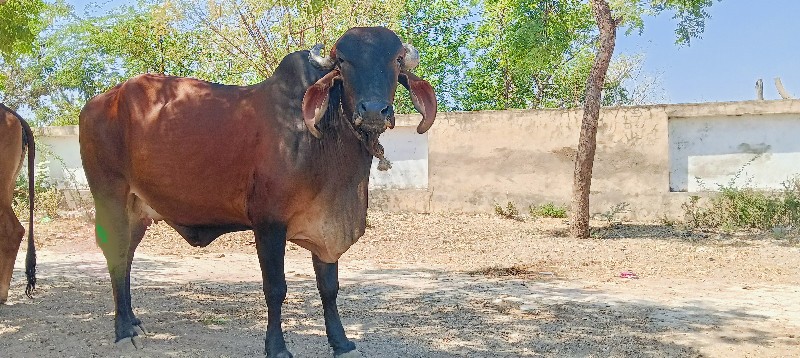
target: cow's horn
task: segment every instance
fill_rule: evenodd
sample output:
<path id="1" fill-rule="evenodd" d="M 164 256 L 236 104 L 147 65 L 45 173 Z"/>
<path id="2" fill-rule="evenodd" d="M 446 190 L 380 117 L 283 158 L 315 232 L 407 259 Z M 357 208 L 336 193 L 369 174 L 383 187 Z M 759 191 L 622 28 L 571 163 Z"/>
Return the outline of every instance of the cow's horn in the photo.
<path id="1" fill-rule="evenodd" d="M 418 66 L 420 62 L 420 58 L 418 50 L 408 43 L 404 43 L 403 46 L 406 50 L 406 54 L 403 61 L 403 66 L 402 66 L 404 70 L 412 70 Z"/>
<path id="2" fill-rule="evenodd" d="M 324 57 L 320 54 L 324 46 L 321 44 L 316 44 L 309 52 L 309 61 L 316 66 L 320 68 L 326 70 L 331 70 L 334 66 L 334 61 L 329 57 Z"/>

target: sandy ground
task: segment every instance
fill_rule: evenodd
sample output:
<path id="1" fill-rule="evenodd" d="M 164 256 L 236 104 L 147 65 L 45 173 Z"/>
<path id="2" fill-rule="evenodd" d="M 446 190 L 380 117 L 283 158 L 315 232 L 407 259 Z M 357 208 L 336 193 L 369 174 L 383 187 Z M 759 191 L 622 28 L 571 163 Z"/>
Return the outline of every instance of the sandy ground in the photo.
<path id="1" fill-rule="evenodd" d="M 800 250 L 793 239 L 757 238 L 688 232 L 669 227 L 631 224 L 597 230 L 594 239 L 580 241 L 567 238 L 565 221 L 556 219 L 520 222 L 487 215 L 390 214 L 372 212 L 367 234 L 341 259 L 341 287 L 339 305 L 346 330 L 365 357 L 785 357 L 800 356 Z M 162 223 L 153 227 L 137 252 L 132 278 L 134 309 L 152 334 L 144 339 L 145 349 L 133 352 L 119 351 L 113 344 L 113 303 L 104 258 L 93 242 L 91 225 L 73 220 L 60 220 L 39 226 L 39 287 L 33 300 L 23 297 L 22 251 L 18 258 L 9 305 L 0 306 L 0 357 L 262 357 L 266 313 L 254 245 L 249 232 L 226 235 L 205 249 L 192 248 Z M 297 357 L 330 357 L 308 252 L 291 244 L 287 250 L 286 268 L 289 292 L 284 308 L 284 327 L 289 348 Z M 639 279 L 620 278 L 620 272 L 633 271 Z"/>

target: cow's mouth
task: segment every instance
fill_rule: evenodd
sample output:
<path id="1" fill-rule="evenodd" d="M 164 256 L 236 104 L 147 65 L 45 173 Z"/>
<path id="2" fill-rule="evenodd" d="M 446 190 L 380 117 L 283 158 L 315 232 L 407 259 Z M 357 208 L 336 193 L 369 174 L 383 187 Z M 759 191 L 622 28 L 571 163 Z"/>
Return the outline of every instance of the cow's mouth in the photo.
<path id="1" fill-rule="evenodd" d="M 378 170 L 382 171 L 386 171 L 391 168 L 391 162 L 385 158 L 385 152 L 383 147 L 379 140 L 380 135 L 386 130 L 386 126 L 363 126 L 359 126 L 357 131 L 368 152 L 373 156 L 379 159 Z"/>

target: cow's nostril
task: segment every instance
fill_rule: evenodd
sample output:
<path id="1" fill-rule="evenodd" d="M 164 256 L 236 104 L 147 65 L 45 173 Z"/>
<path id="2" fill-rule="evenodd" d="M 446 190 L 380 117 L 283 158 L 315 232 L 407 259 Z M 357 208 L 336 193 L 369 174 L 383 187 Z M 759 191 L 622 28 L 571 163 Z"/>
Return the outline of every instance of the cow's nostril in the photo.
<path id="1" fill-rule="evenodd" d="M 364 119 L 364 121 L 374 123 L 383 123 L 384 120 L 394 116 L 393 108 L 391 104 L 387 103 L 387 101 L 379 101 L 364 101 L 358 104 L 358 115 Z"/>

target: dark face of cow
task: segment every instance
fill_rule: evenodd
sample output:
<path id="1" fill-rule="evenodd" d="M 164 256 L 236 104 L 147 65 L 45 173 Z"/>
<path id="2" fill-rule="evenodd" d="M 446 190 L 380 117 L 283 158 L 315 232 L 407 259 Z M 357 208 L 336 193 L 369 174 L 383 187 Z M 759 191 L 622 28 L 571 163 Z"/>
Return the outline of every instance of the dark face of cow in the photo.
<path id="1" fill-rule="evenodd" d="M 402 62 L 405 55 L 405 51 L 399 38 L 389 31 L 370 31 L 363 29 L 355 29 L 347 32 L 337 43 L 335 55 L 341 75 L 344 95 L 342 99 L 343 109 L 348 116 L 352 115 L 355 123 L 368 132 L 383 132 L 387 127 L 394 127 L 394 112 L 392 107 Z"/>
<path id="2" fill-rule="evenodd" d="M 429 129 L 435 119 L 437 103 L 433 89 L 429 83 L 417 77 L 410 72 L 419 62 L 419 55 L 412 46 L 405 44 L 390 30 L 379 27 L 350 29 L 336 43 L 329 57 L 320 56 L 321 45 L 311 50 L 310 61 L 318 67 L 331 71 L 307 90 L 303 103 L 304 118 L 309 129 L 314 136 L 320 138 L 321 134 L 316 126 L 327 108 L 329 92 L 340 81 L 342 92 L 342 108 L 346 117 L 359 132 L 372 136 L 394 127 L 394 110 L 392 106 L 398 82 L 408 88 L 415 108 L 424 116 L 417 129 L 419 133 L 423 133 Z"/>

